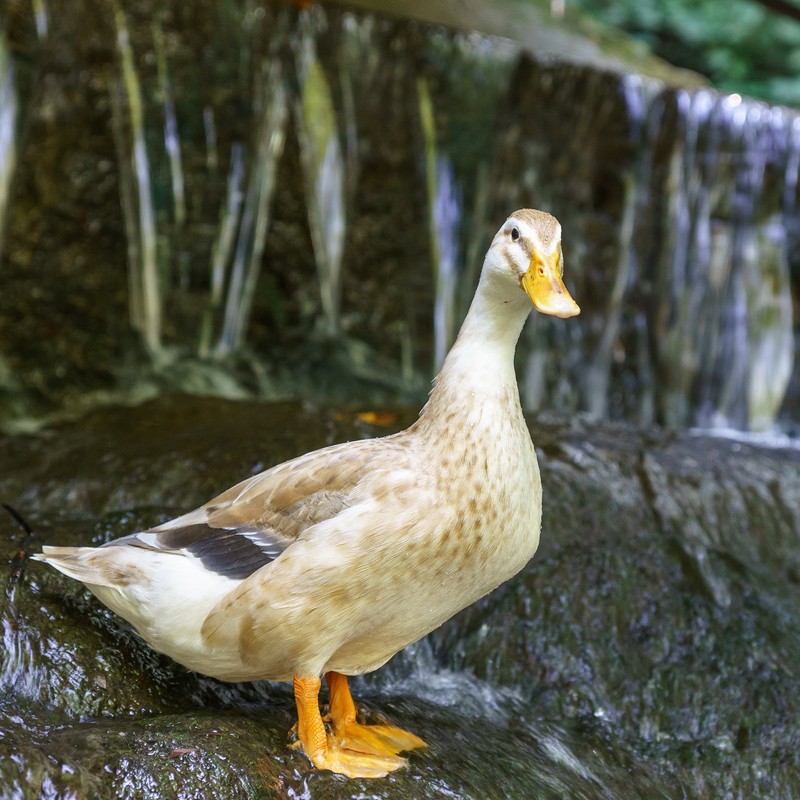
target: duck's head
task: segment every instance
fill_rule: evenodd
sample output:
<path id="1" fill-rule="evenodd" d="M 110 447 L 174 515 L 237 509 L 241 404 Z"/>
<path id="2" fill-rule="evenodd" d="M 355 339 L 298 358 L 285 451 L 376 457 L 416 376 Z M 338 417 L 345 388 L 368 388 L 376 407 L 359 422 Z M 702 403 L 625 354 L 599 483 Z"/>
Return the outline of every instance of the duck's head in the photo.
<path id="1" fill-rule="evenodd" d="M 504 281 L 513 280 L 528 296 L 536 309 L 542 313 L 565 318 L 580 314 L 580 309 L 563 283 L 563 261 L 561 243 L 561 226 L 553 216 L 545 212 L 529 209 L 521 209 L 511 214 L 497 233 L 487 254 L 486 265 L 488 271 Z"/>

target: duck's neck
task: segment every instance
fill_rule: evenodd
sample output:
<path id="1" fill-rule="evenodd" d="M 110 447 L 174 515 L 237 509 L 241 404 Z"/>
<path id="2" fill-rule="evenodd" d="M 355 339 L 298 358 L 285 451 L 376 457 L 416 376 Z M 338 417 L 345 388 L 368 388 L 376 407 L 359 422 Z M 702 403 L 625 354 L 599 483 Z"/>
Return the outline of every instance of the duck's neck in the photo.
<path id="1" fill-rule="evenodd" d="M 474 405 L 479 398 L 509 400 L 519 407 L 519 398 L 514 367 L 514 351 L 523 326 L 531 308 L 528 298 L 516 287 L 497 287 L 483 277 L 456 340 L 443 364 L 423 413 L 429 415 L 464 405 L 463 397 L 468 396 L 470 405 Z"/>

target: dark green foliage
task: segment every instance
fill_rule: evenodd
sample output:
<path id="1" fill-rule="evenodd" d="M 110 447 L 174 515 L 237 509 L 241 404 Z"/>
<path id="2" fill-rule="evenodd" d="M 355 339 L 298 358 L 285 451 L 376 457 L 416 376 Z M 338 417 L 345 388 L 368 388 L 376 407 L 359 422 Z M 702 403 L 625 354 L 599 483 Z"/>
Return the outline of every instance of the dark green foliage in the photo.
<path id="1" fill-rule="evenodd" d="M 576 4 L 609 25 L 620 28 L 648 44 L 657 55 L 678 66 L 691 69 L 708 76 L 717 88 L 725 92 L 747 94 L 781 104 L 800 105 L 800 22 L 770 11 L 753 0 L 729 0 L 700 3 L 686 0 L 576 0 Z"/>

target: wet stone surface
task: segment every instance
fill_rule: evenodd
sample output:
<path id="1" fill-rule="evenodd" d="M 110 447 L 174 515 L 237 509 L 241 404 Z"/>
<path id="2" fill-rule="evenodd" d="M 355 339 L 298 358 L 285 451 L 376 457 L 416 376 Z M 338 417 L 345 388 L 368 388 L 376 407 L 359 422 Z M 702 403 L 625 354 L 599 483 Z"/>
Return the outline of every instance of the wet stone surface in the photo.
<path id="1" fill-rule="evenodd" d="M 388 718 L 428 740 L 429 750 L 411 756 L 409 769 L 377 781 L 349 781 L 316 770 L 288 745 L 295 712 L 290 687 L 279 684 L 224 684 L 189 672 L 151 650 L 78 584 L 25 557 L 43 544 L 97 544 L 186 511 L 242 477 L 312 448 L 405 427 L 416 412 L 392 412 L 383 428 L 358 419 L 358 410 L 256 404 L 174 397 L 131 408 L 107 408 L 34 436 L 0 438 L 0 500 L 15 508 L 35 531 L 27 534 L 9 514 L 0 518 L 2 649 L 0 653 L 0 792 L 3 797 L 100 798 L 287 797 L 644 798 L 795 797 L 800 791 L 797 720 L 800 716 L 800 450 L 549 419 L 530 420 L 542 467 L 545 503 L 541 551 L 520 575 L 370 676 L 354 680 L 354 693 L 368 719 Z"/>

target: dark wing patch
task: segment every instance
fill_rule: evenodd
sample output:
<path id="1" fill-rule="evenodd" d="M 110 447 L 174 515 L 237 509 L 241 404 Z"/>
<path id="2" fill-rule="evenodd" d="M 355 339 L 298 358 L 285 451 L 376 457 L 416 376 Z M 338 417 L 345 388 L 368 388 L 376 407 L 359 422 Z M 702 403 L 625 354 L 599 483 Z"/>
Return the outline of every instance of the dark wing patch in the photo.
<path id="1" fill-rule="evenodd" d="M 213 527 L 204 523 L 196 523 L 183 526 L 150 531 L 132 535 L 109 543 L 109 545 L 120 544 L 140 546 L 165 551 L 183 551 L 199 559 L 206 569 L 227 578 L 243 580 L 262 567 L 278 558 L 287 546 L 285 541 L 273 536 L 267 531 L 244 528 L 234 530 Z"/>
<path id="2" fill-rule="evenodd" d="M 201 523 L 178 528 L 165 530 L 159 533 L 159 545 L 165 549 L 181 549 L 187 551 L 199 559 L 205 568 L 225 577 L 236 579 L 245 579 L 260 568 L 273 561 L 283 552 L 282 543 L 272 539 L 263 532 L 245 529 L 231 530 L 212 527 Z"/>

